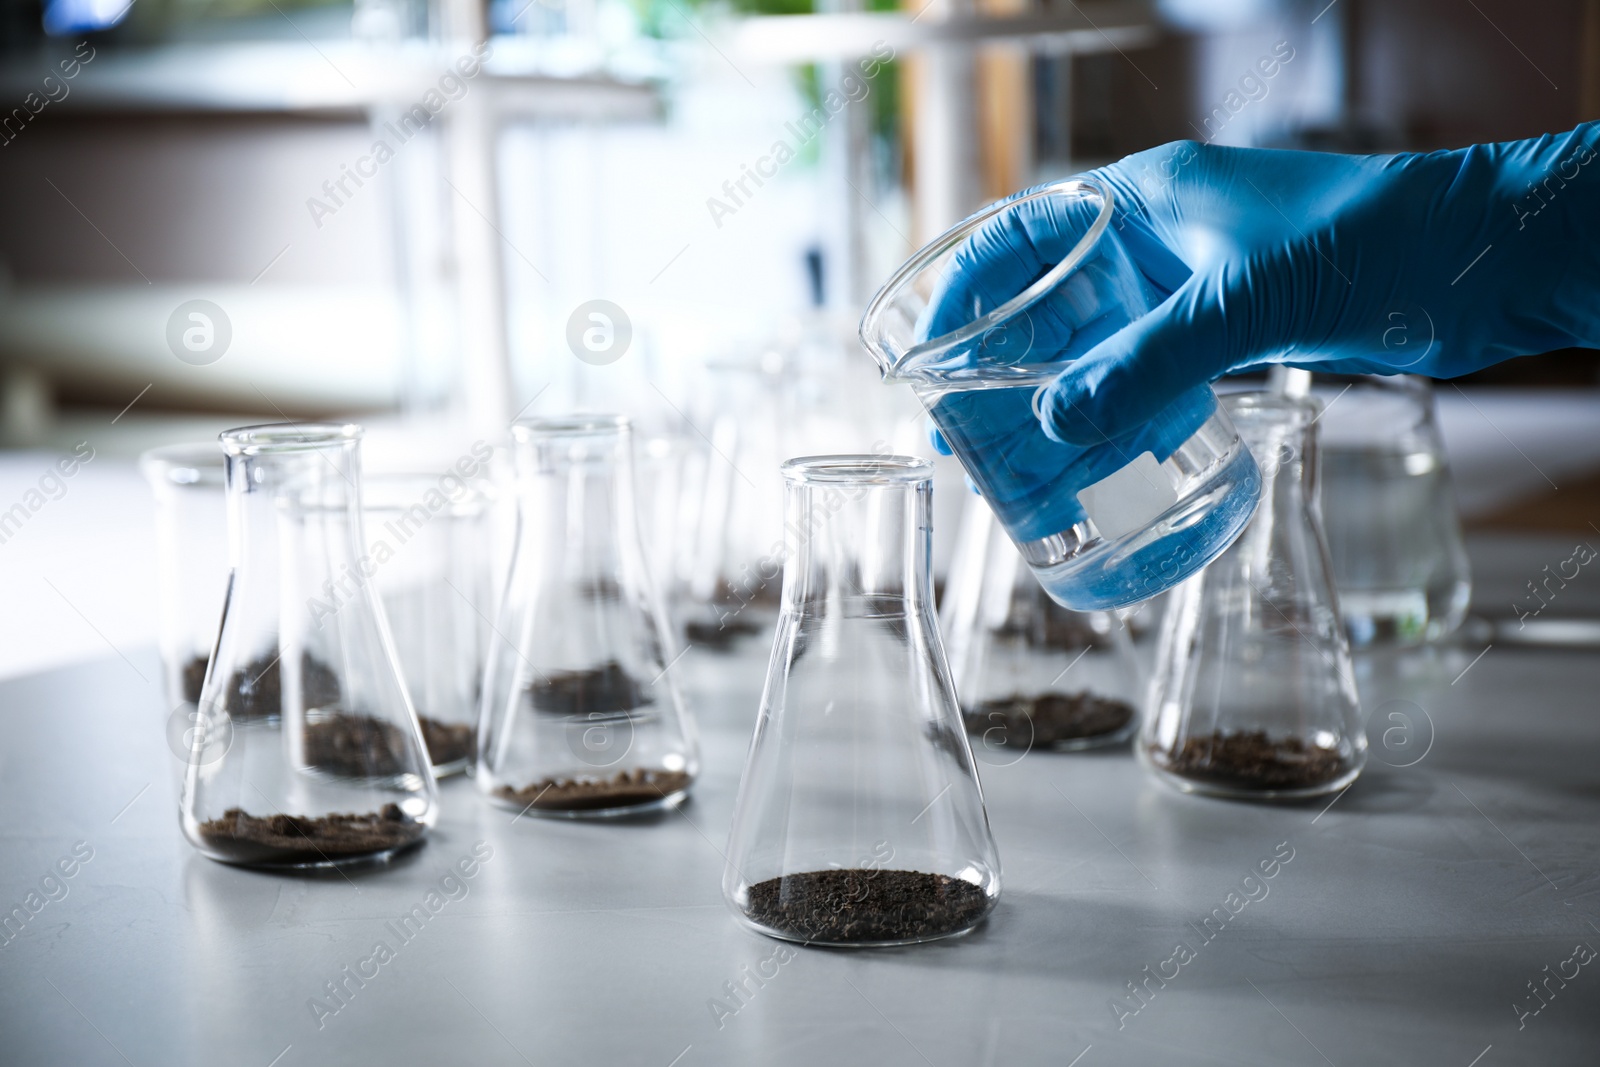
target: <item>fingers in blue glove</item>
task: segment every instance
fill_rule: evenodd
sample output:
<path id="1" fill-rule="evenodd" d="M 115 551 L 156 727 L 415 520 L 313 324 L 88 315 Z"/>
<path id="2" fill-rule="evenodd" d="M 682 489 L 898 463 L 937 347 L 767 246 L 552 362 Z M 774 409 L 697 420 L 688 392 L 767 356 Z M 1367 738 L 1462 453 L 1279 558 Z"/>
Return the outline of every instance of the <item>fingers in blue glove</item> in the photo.
<path id="1" fill-rule="evenodd" d="M 1246 261 L 1192 277 L 1157 308 L 1105 340 L 1071 364 L 1041 392 L 1034 405 L 1047 436 L 1063 443 L 1086 446 L 1123 436 L 1160 414 L 1181 389 L 1217 378 L 1241 364 L 1244 352 L 1256 350 L 1276 331 L 1274 306 L 1286 306 L 1287 300 L 1270 279 L 1284 275 L 1254 268 Z"/>

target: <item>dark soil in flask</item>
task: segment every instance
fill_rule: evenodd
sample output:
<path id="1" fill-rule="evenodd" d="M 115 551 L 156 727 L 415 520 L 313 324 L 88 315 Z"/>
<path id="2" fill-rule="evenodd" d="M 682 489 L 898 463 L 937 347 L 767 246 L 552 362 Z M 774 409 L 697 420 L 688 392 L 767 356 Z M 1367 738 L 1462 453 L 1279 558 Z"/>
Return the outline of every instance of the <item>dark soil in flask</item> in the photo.
<path id="1" fill-rule="evenodd" d="M 539 712 L 580 717 L 628 711 L 653 702 L 643 687 L 617 662 L 611 661 L 593 669 L 543 672 L 528 688 L 534 709 Z"/>
<path id="2" fill-rule="evenodd" d="M 232 863 L 271 866 L 303 866 L 388 852 L 420 841 L 427 827 L 407 817 L 397 804 L 390 803 L 372 814 L 332 814 L 320 817 L 285 815 L 255 816 L 237 808 L 228 809 L 222 816 L 199 824 L 199 836 L 206 846 Z"/>
<path id="3" fill-rule="evenodd" d="M 235 723 L 260 722 L 281 717 L 281 683 L 278 657 L 274 655 L 256 658 L 232 675 L 220 704 Z M 313 708 L 336 703 L 341 695 L 337 675 L 323 663 L 306 653 L 302 660 L 302 683 L 305 706 Z M 209 661 L 207 657 L 192 657 L 182 670 L 182 685 L 184 700 L 198 704 Z"/>
<path id="4" fill-rule="evenodd" d="M 406 772 L 408 749 L 405 736 L 399 728 L 388 722 L 364 715 L 339 713 L 332 708 L 308 713 L 304 736 L 304 759 L 310 769 L 337 776 L 355 778 L 387 778 Z"/>
<path id="5" fill-rule="evenodd" d="M 984 701 L 962 713 L 968 732 L 991 743 L 1021 746 L 1048 747 L 1056 743 L 1110 735 L 1125 728 L 1135 716 L 1135 709 L 1126 702 L 1084 692 L 1075 694 L 1049 693 L 1032 696 L 1019 694 Z"/>
<path id="6" fill-rule="evenodd" d="M 606 777 L 551 778 L 516 790 L 508 786 L 499 789 L 500 796 L 534 810 L 591 811 L 638 806 L 657 802 L 687 788 L 693 779 L 685 772 L 634 768 Z"/>
<path id="7" fill-rule="evenodd" d="M 992 902 L 983 889 L 973 883 L 943 875 L 912 871 L 851 868 L 790 874 L 751 885 L 745 914 L 755 923 L 781 935 L 799 940 L 839 944 L 865 944 L 915 940 L 944 936 L 971 927 L 983 917 Z"/>
<path id="8" fill-rule="evenodd" d="M 760 633 L 763 628 L 758 622 L 736 617 L 716 621 L 692 620 L 685 624 L 685 638 L 697 647 L 719 652 L 730 650 L 740 637 Z"/>
<path id="9" fill-rule="evenodd" d="M 476 728 L 470 723 L 447 723 L 419 714 L 419 720 L 431 763 L 435 766 L 442 767 L 464 760 L 471 760 L 476 754 Z"/>
<path id="10" fill-rule="evenodd" d="M 1349 766 L 1336 750 L 1310 746 L 1297 736 L 1272 740 L 1264 730 L 1228 733 L 1218 732 L 1188 738 L 1174 753 L 1151 747 L 1146 750 L 1154 763 L 1169 773 L 1195 781 L 1220 785 L 1242 790 L 1283 791 L 1310 789 L 1341 777 Z"/>
<path id="11" fill-rule="evenodd" d="M 209 663 L 208 657 L 198 656 L 190 659 L 181 669 L 181 691 L 183 701 L 192 704 L 197 704 L 200 698 L 206 671 Z"/>

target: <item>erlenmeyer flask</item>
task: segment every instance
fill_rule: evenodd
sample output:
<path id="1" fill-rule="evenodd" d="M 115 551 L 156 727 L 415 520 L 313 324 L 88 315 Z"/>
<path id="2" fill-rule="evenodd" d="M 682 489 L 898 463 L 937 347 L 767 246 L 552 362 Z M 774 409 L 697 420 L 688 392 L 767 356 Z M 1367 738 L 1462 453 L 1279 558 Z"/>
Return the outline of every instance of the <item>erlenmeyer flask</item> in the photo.
<path id="1" fill-rule="evenodd" d="M 783 388 L 782 361 L 775 352 L 756 362 L 715 361 L 707 367 L 707 387 L 703 398 L 711 407 L 701 419 L 711 430 L 703 451 L 704 477 L 697 537 L 688 585 L 691 598 L 685 634 L 695 646 L 715 650 L 728 650 L 741 638 L 769 632 L 776 616 L 780 574 L 773 549 L 780 537 L 782 485 L 775 471 L 784 458 L 795 453 L 786 447 L 794 417 Z"/>
<path id="2" fill-rule="evenodd" d="M 364 484 L 364 513 L 373 537 L 373 550 L 393 551 L 394 559 L 378 569 L 374 577 L 408 693 L 419 722 L 437 778 L 465 771 L 475 758 L 477 725 L 488 614 L 492 611 L 489 524 L 493 499 L 486 479 L 468 479 L 449 469 L 445 474 L 400 473 L 370 476 Z"/>
<path id="3" fill-rule="evenodd" d="M 369 580 L 385 556 L 366 552 L 361 518 L 358 426 L 268 425 L 229 430 L 220 437 L 227 460 L 231 571 L 220 631 L 201 692 L 199 722 L 189 753 L 182 807 L 183 832 L 198 849 L 217 860 L 253 865 L 299 867 L 331 865 L 386 856 L 419 841 L 437 818 L 436 789 L 418 724 L 401 679 L 381 609 Z"/>
<path id="4" fill-rule="evenodd" d="M 782 467 L 787 484 L 785 564 L 780 618 L 755 734 L 743 774 L 730 836 L 723 892 L 740 919 L 761 933 L 789 940 L 855 946 L 911 943 L 964 933 L 984 919 L 999 893 L 999 863 L 933 614 L 930 575 L 931 463 L 908 457 L 852 455 L 793 459 Z"/>
<path id="5" fill-rule="evenodd" d="M 1139 747 L 1143 759 L 1160 777 L 1184 790 L 1234 797 L 1294 799 L 1337 791 L 1355 779 L 1365 760 L 1366 744 L 1349 649 L 1339 616 L 1317 501 L 1316 402 L 1274 393 L 1243 393 L 1222 398 L 1263 472 L 1262 504 L 1239 540 L 1205 570 L 1178 587 L 1164 619 L 1149 708 Z"/>
<path id="6" fill-rule="evenodd" d="M 1010 764 L 1032 749 L 1086 749 L 1125 741 L 1135 728 L 1142 683 L 1129 632 L 1122 622 L 1107 612 L 1076 612 L 1059 606 L 1045 593 L 981 497 L 969 496 L 940 609 L 940 621 L 964 718 L 980 762 Z"/>
<path id="7" fill-rule="evenodd" d="M 1318 394 L 1326 397 L 1327 411 L 1319 421 L 1322 445 L 1322 508 L 1343 621 L 1353 647 L 1410 646 L 1443 638 L 1458 626 L 1466 613 L 1471 591 L 1470 570 L 1454 496 L 1447 454 L 1437 426 L 1433 391 L 1428 379 L 1406 375 L 1345 377 L 1317 375 Z"/>
<path id="8" fill-rule="evenodd" d="M 228 575 L 224 453 L 215 441 L 172 445 L 149 450 L 141 455 L 138 462 L 155 496 L 157 507 L 157 566 L 160 652 L 168 701 L 192 717 L 215 641 Z"/>
<path id="9" fill-rule="evenodd" d="M 622 815 L 675 805 L 684 798 L 699 768 L 693 725 L 670 671 L 676 654 L 661 602 L 647 571 L 634 506 L 629 422 L 625 417 L 609 415 L 524 418 L 513 427 L 519 498 L 518 534 L 509 577 L 490 647 L 480 719 L 477 782 L 496 803 L 532 814 L 573 817 Z"/>

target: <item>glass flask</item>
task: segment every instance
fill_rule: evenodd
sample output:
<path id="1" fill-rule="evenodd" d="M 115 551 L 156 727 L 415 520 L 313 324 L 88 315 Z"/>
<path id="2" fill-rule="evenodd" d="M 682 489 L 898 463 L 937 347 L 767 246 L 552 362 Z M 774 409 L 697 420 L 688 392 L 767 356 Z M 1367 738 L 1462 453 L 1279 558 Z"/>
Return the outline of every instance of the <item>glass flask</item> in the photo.
<path id="1" fill-rule="evenodd" d="M 681 620 L 686 594 L 688 543 L 695 526 L 699 495 L 690 475 L 688 459 L 693 445 L 683 432 L 658 430 L 650 433 L 636 432 L 638 511 L 641 530 L 649 529 L 652 535 L 644 541 L 647 567 L 672 619 Z"/>
<path id="2" fill-rule="evenodd" d="M 436 787 L 371 577 L 389 558 L 382 548 L 368 549 L 361 524 L 359 426 L 281 424 L 239 428 L 220 435 L 226 457 L 231 569 L 220 629 L 201 693 L 199 726 L 189 748 L 182 807 L 182 828 L 193 846 L 216 860 L 258 866 L 317 867 L 384 858 L 420 841 L 437 818 Z"/>
<path id="3" fill-rule="evenodd" d="M 1125 607 L 1157 594 L 1195 573 L 1229 545 L 1248 520 L 1259 496 L 1259 470 L 1209 386 L 1194 386 L 1137 431 L 1087 448 L 1057 443 L 1046 436 L 1036 416 L 1038 395 L 1067 364 L 1151 309 L 1160 297 L 1135 268 L 1111 225 L 1114 208 L 1111 190 L 1094 178 L 1082 177 L 1051 183 L 1016 199 L 990 206 L 940 236 L 909 259 L 873 298 L 861 322 L 860 337 L 877 361 L 885 381 L 909 383 L 1047 592 L 1065 607 L 1086 610 Z M 1026 226 L 1033 217 L 1054 211 L 1080 219 L 1084 230 L 1074 246 L 1061 245 L 1055 266 L 998 294 L 957 291 L 969 277 L 960 268 L 970 240 L 995 227 Z"/>
<path id="4" fill-rule="evenodd" d="M 786 547 L 780 618 L 757 722 L 733 817 L 722 890 L 741 921 L 763 934 L 808 943 L 861 946 L 913 943 L 964 933 L 983 921 L 998 897 L 1001 871 L 933 612 L 930 568 L 932 463 L 909 457 L 848 455 L 797 459 L 786 462 Z"/>
<path id="5" fill-rule="evenodd" d="M 174 707 L 184 709 L 183 722 L 192 723 L 225 600 L 229 572 L 224 452 L 215 441 L 164 446 L 142 453 L 138 463 L 155 497 L 157 526 L 158 636 L 167 700 Z"/>
<path id="6" fill-rule="evenodd" d="M 1033 749 L 1085 750 L 1126 741 L 1135 729 L 1142 682 L 1128 628 L 1109 612 L 1076 612 L 1059 606 L 1045 594 L 981 497 L 969 496 L 940 607 L 940 620 L 965 723 L 979 759 L 990 764 L 1011 764 Z"/>
<path id="7" fill-rule="evenodd" d="M 875 376 L 867 363 L 850 357 L 843 335 L 815 322 L 797 338 L 787 336 L 756 359 L 711 361 L 698 400 L 706 406 L 693 419 L 708 431 L 696 450 L 701 478 L 687 484 L 699 488 L 692 558 L 685 567 L 690 598 L 685 616 L 687 638 L 698 649 L 727 651 L 743 640 L 767 640 L 776 621 L 781 578 L 783 484 L 777 470 L 786 457 L 835 450 L 892 453 L 897 435 L 912 443 L 924 440 L 919 420 L 907 420 L 908 413 L 921 413 L 909 392 L 864 388 Z"/>
<path id="8" fill-rule="evenodd" d="M 1456 629 L 1465 615 L 1471 592 L 1470 572 L 1445 449 L 1437 425 L 1433 390 L 1427 379 L 1410 376 L 1315 376 L 1316 393 L 1326 406 L 1320 422 L 1322 450 L 1322 511 L 1344 625 L 1353 647 L 1410 646 L 1444 637 Z"/>
<path id="9" fill-rule="evenodd" d="M 663 607 L 647 569 L 634 506 L 630 427 L 626 417 L 611 415 L 521 418 L 513 427 L 518 486 L 518 532 L 510 572 L 490 646 L 482 698 L 477 769 L 478 786 L 497 803 L 530 814 L 570 817 L 618 816 L 675 806 L 685 798 L 699 768 L 695 732 L 671 670 L 677 654 Z"/>
<path id="10" fill-rule="evenodd" d="M 454 472 L 373 475 L 364 480 L 364 511 L 371 547 L 393 552 L 393 557 L 376 570 L 374 577 L 406 687 L 419 722 L 436 778 L 465 771 L 475 759 L 479 699 L 492 605 L 489 523 L 492 492 L 485 479 L 463 479 Z"/>
<path id="11" fill-rule="evenodd" d="M 781 542 L 782 483 L 775 472 L 784 458 L 795 453 L 787 448 L 796 415 L 781 374 L 783 365 L 778 353 L 768 351 L 760 361 L 712 361 L 706 368 L 707 382 L 703 397 L 709 408 L 700 421 L 711 430 L 700 453 L 704 471 L 697 534 L 688 582 L 690 598 L 684 632 L 693 645 L 712 650 L 729 650 L 742 638 L 769 632 L 776 619 L 781 571 L 774 545 Z"/>
<path id="12" fill-rule="evenodd" d="M 1238 798 L 1295 799 L 1338 791 L 1356 778 L 1365 762 L 1366 742 L 1348 644 L 1339 616 L 1317 505 L 1316 401 L 1266 391 L 1229 395 L 1222 400 L 1261 466 L 1264 485 L 1260 509 L 1235 544 L 1203 571 L 1177 588 L 1166 612 L 1139 753 L 1157 776 L 1187 791 Z"/>

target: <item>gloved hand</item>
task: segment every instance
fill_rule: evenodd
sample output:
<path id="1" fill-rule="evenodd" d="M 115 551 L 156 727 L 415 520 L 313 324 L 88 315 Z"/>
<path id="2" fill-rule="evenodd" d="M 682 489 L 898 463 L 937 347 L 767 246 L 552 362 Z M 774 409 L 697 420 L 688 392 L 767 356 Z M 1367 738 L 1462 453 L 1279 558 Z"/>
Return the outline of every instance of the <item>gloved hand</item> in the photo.
<path id="1" fill-rule="evenodd" d="M 1099 342 L 1069 366 L 1039 397 L 1038 412 L 1048 437 L 1085 446 L 1129 434 L 1201 384 L 1229 372 L 1275 362 L 1332 373 L 1412 373 L 1451 378 L 1515 356 L 1572 346 L 1600 347 L 1600 169 L 1600 124 L 1590 123 L 1562 135 L 1427 154 L 1363 156 L 1216 147 L 1181 141 L 1144 152 L 1094 172 L 1114 190 L 1118 236 L 1161 302 L 1151 313 Z M 952 315 L 991 288 L 1001 300 L 1056 261 L 1088 224 L 1074 208 L 1054 207 L 1047 197 L 1024 221 L 982 231 L 961 251 L 948 292 Z M 1078 348 L 1067 325 L 1035 322 L 1032 347 Z"/>

